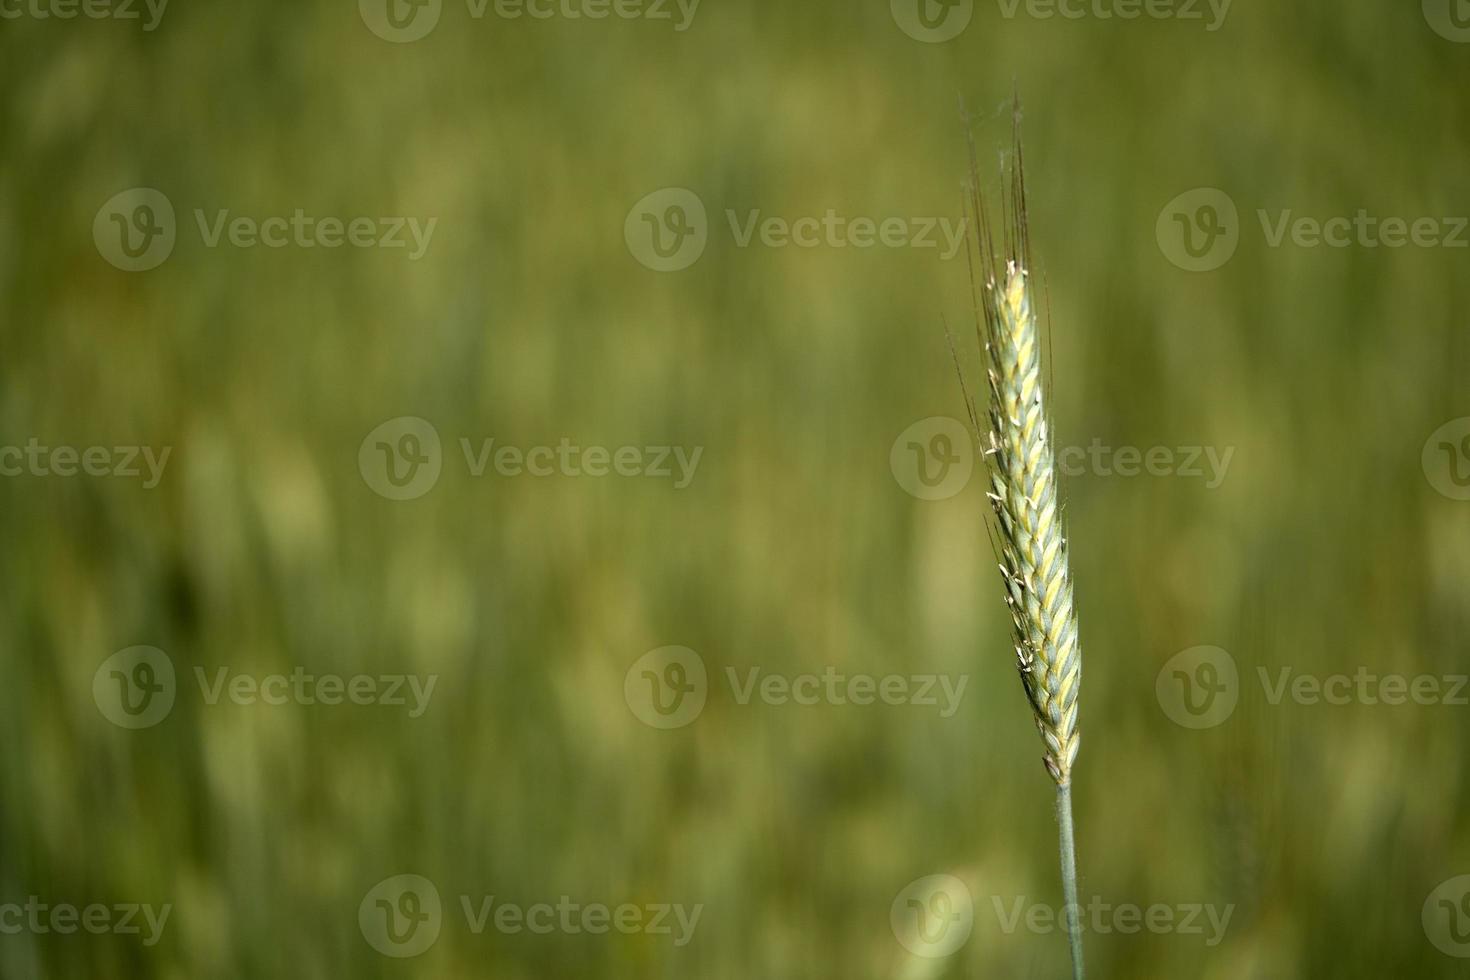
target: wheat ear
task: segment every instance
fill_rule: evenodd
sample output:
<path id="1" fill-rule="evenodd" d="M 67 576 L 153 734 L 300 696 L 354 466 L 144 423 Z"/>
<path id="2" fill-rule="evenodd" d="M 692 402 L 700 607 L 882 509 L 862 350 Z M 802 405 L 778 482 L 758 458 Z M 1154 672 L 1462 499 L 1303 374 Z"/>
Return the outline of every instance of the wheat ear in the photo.
<path id="1" fill-rule="evenodd" d="M 1025 192 L 1017 104 L 1013 155 L 1005 172 L 1003 251 L 997 252 L 981 197 L 972 142 L 969 200 L 971 228 L 971 274 L 977 310 L 976 327 L 983 350 L 989 394 L 988 410 L 983 421 L 966 386 L 965 396 L 978 446 L 988 463 L 991 502 L 996 520 L 989 525 L 1014 629 L 1016 666 L 1043 741 L 1045 765 L 1056 786 L 1062 874 L 1074 979 L 1083 977 L 1070 780 L 1079 745 L 1078 713 L 1081 661 L 1067 546 L 1059 504 L 1055 452 L 1044 400 L 1040 335 L 1030 276 Z"/>

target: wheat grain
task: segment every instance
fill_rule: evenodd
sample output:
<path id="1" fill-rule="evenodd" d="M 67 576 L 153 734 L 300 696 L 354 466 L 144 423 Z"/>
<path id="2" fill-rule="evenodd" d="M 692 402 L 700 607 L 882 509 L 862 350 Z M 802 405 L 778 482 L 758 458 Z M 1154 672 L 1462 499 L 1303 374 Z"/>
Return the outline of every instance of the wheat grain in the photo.
<path id="1" fill-rule="evenodd" d="M 1074 976 L 1083 977 L 1078 915 L 1070 785 L 1079 746 L 1078 717 L 1081 659 L 1067 547 L 1058 499 L 1057 469 L 1043 389 L 1041 343 L 1031 280 L 1025 190 L 1017 104 L 1012 158 L 1004 171 L 1003 240 L 998 252 L 981 196 L 973 146 L 970 155 L 971 278 L 989 397 L 983 420 L 967 387 L 962 385 L 978 447 L 987 461 L 995 520 L 989 525 L 1003 580 L 1005 600 L 1012 617 L 1016 666 L 1044 744 L 1044 763 L 1056 785 L 1062 871 Z"/>

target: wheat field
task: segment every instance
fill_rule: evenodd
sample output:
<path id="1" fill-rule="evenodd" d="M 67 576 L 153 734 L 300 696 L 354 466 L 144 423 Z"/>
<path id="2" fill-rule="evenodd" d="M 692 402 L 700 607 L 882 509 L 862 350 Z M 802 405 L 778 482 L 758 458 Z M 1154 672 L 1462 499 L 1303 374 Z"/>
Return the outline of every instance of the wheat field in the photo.
<path id="1" fill-rule="evenodd" d="M 1053 801 L 988 538 L 985 466 L 971 450 L 944 325 L 965 343 L 974 305 L 963 252 L 966 104 L 988 195 L 999 195 L 1013 90 L 1022 94 L 1035 296 L 1086 675 L 1082 748 L 1070 780 L 1089 976 L 1216 979 L 1462 977 L 1470 954 L 1469 688 L 1470 414 L 1467 262 L 1470 47 L 1457 1 L 1320 9 L 1240 3 L 847 3 L 352 2 L 149 4 L 0 2 L 0 977 L 27 978 L 550 978 L 1066 977 Z"/>

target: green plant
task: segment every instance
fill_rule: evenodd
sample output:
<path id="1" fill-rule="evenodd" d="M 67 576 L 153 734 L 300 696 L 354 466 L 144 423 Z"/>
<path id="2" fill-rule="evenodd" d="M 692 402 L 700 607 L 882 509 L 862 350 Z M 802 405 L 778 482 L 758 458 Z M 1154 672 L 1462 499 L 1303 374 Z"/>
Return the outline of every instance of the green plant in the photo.
<path id="1" fill-rule="evenodd" d="M 1004 171 L 1002 240 L 997 248 L 981 194 L 973 144 L 970 149 L 969 220 L 973 229 L 970 265 L 976 310 L 976 325 L 989 392 L 988 407 L 983 420 L 960 368 L 961 383 L 977 445 L 987 462 L 995 520 L 989 526 L 1013 623 L 1017 668 L 1045 746 L 1044 762 L 1055 784 L 1061 867 L 1074 978 L 1083 978 L 1070 777 L 1079 747 L 1078 717 L 1081 659 L 1067 547 L 1059 504 L 1055 452 L 1044 399 L 1040 334 L 1031 284 L 1025 188 L 1017 102 L 1013 154 Z"/>

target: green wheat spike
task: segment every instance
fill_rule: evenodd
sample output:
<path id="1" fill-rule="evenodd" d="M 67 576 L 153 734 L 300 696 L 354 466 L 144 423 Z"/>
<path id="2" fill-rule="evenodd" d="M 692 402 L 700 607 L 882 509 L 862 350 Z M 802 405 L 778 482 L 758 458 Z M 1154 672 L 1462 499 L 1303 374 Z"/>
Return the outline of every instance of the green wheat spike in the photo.
<path id="1" fill-rule="evenodd" d="M 1016 666 L 1044 744 L 1044 764 L 1056 785 L 1062 868 L 1074 978 L 1083 977 L 1078 911 L 1070 785 L 1079 746 L 1078 716 L 1081 658 L 1067 547 L 1059 504 L 1055 453 L 1044 399 L 1040 334 L 1030 273 L 1024 184 L 1017 103 L 1014 153 L 1007 168 L 1002 250 L 997 252 L 980 193 L 972 143 L 969 197 L 971 236 L 971 276 L 977 310 L 976 324 L 989 391 L 988 410 L 983 421 L 967 388 L 965 396 L 978 446 L 988 464 L 991 502 L 996 516 L 990 528 L 1013 625 Z"/>

